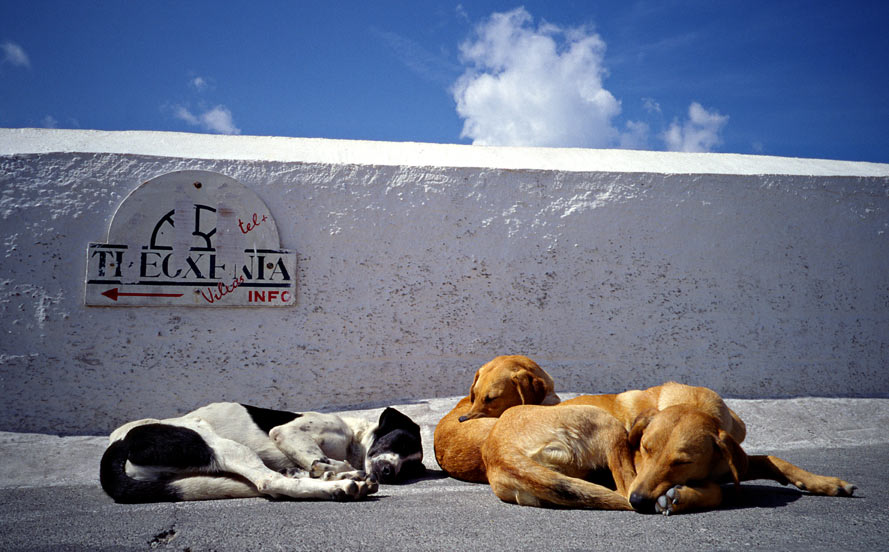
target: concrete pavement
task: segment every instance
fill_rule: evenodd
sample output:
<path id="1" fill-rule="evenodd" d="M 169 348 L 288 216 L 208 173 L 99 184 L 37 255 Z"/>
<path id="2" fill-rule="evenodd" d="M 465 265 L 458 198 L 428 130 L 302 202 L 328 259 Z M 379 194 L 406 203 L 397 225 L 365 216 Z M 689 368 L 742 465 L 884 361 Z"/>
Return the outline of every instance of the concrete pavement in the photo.
<path id="1" fill-rule="evenodd" d="M 681 548 L 686 550 L 737 549 L 882 549 L 889 540 L 889 491 L 886 486 L 889 440 L 884 430 L 889 422 L 889 399 L 802 399 L 771 401 L 728 401 L 747 423 L 749 436 L 744 448 L 751 453 L 774 453 L 811 471 L 842 477 L 859 486 L 854 498 L 817 497 L 769 482 L 748 483 L 719 510 L 665 518 L 625 512 L 579 511 L 519 507 L 500 502 L 485 485 L 463 483 L 446 477 L 436 467 L 430 441 L 434 424 L 457 400 L 448 397 L 396 406 L 422 424 L 429 477 L 403 486 L 385 486 L 369 500 L 358 503 L 301 502 L 252 499 L 169 504 L 117 505 L 101 492 L 97 481 L 98 465 L 106 437 L 64 437 L 0 432 L 0 503 L 0 550 L 439 550 L 655 550 Z M 373 416 L 379 408 L 349 413 Z"/>

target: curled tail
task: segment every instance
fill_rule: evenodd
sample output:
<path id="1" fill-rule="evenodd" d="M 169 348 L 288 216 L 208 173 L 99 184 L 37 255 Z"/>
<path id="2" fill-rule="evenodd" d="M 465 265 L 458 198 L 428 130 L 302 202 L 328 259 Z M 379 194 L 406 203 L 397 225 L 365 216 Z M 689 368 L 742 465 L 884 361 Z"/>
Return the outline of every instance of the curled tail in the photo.
<path id="1" fill-rule="evenodd" d="M 512 453 L 507 462 L 498 462 L 499 465 L 488 465 L 487 471 L 488 479 L 493 491 L 501 500 L 522 505 L 535 506 L 555 505 L 564 507 L 614 510 L 632 510 L 632 506 L 625 497 L 606 487 L 577 478 L 568 476 L 551 469 L 521 454 Z"/>
<path id="2" fill-rule="evenodd" d="M 183 500 L 178 491 L 167 481 L 162 480 L 148 481 L 136 480 L 126 474 L 125 468 L 129 453 L 129 447 L 125 438 L 112 443 L 106 450 L 101 460 L 100 467 L 100 480 L 103 490 L 118 503 L 130 503 L 168 502 Z"/>

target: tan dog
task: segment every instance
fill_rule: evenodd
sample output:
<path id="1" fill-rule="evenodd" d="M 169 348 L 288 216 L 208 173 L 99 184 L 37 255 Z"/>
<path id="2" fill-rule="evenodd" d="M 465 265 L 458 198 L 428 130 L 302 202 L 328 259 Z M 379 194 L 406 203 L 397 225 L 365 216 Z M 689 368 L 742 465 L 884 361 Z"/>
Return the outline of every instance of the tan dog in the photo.
<path id="1" fill-rule="evenodd" d="M 837 496 L 851 496 L 856 486 L 837 478 L 815 475 L 774 456 L 747 456 L 740 445 L 746 435 L 745 425 L 713 390 L 670 382 L 644 390 L 635 390 L 613 395 L 582 396 L 563 402 L 559 409 L 575 406 L 596 406 L 613 415 L 628 432 L 629 445 L 634 451 L 635 478 L 625 494 L 636 511 L 667 514 L 719 506 L 722 501 L 722 490 L 718 483 L 731 481 L 738 485 L 742 480 L 770 479 L 786 484 L 791 483 L 814 494 Z M 590 439 L 602 446 L 611 442 L 588 434 L 589 428 L 585 427 L 567 445 L 575 450 L 585 450 L 584 440 Z M 494 463 L 503 463 L 503 456 L 486 450 L 485 460 L 490 474 Z M 594 417 L 601 424 L 601 415 L 596 413 Z M 492 435 L 500 431 L 495 426 Z"/>
<path id="2" fill-rule="evenodd" d="M 503 501 L 530 506 L 554 505 L 563 507 L 631 510 L 632 506 L 625 497 L 635 476 L 632 456 L 628 446 L 627 432 L 620 422 L 603 409 L 594 406 L 562 405 L 554 407 L 532 406 L 517 406 L 506 410 L 496 423 L 482 446 L 482 456 L 492 490 Z M 616 491 L 585 479 L 593 472 L 608 469 L 616 486 Z"/>
<path id="3" fill-rule="evenodd" d="M 517 355 L 497 357 L 484 365 L 476 372 L 469 396 L 471 405 L 468 411 L 458 419 L 462 422 L 483 417 L 498 417 L 508 408 L 521 404 L 542 405 L 558 404 L 560 400 L 554 391 L 554 383 L 550 375 L 528 357 Z"/>
<path id="4" fill-rule="evenodd" d="M 564 405 L 577 404 L 597 406 L 607 411 L 624 424 L 625 428 L 629 431 L 639 416 L 651 410 L 660 411 L 674 405 L 688 405 L 718 419 L 721 428 L 726 431 L 739 443 L 746 438 L 746 426 L 736 413 L 729 408 L 715 391 L 704 387 L 697 387 L 671 382 L 642 390 L 630 390 L 617 394 L 583 395 L 564 401 Z"/>
<path id="5" fill-rule="evenodd" d="M 481 446 L 500 415 L 510 407 L 525 404 L 557 404 L 560 400 L 554 391 L 553 379 L 531 359 L 520 355 L 497 357 L 484 365 L 477 371 L 468 396 L 460 400 L 453 410 L 443 417 L 436 427 L 434 434 L 435 455 L 440 467 L 452 477 L 470 482 L 487 482 L 487 476 L 481 454 Z"/>

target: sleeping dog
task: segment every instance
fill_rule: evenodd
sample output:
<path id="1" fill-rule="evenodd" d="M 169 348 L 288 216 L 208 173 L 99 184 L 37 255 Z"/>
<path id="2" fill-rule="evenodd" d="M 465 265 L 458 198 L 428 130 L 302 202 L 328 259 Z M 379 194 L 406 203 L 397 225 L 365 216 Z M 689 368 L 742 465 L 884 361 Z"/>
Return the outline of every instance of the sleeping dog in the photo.
<path id="1" fill-rule="evenodd" d="M 488 482 L 481 454 L 481 447 L 500 415 L 511 407 L 524 404 L 539 404 L 550 405 L 559 403 L 560 399 L 554 392 L 554 383 L 552 377 L 531 359 L 521 355 L 497 356 L 478 369 L 470 389 L 470 394 L 459 401 L 451 411 L 440 420 L 434 431 L 434 452 L 439 466 L 453 478 L 473 482 Z"/>
<path id="2" fill-rule="evenodd" d="M 856 486 L 839 478 L 811 473 L 782 459 L 767 455 L 747 455 L 740 445 L 746 435 L 746 425 L 714 390 L 670 382 L 643 390 L 631 390 L 618 394 L 578 396 L 550 407 L 520 405 L 506 410 L 494 425 L 482 446 L 482 458 L 492 490 L 504 501 L 533 506 L 556 505 L 565 507 L 634 510 L 644 513 L 670 514 L 717 507 L 723 502 L 722 482 L 739 486 L 741 481 L 768 479 L 795 486 L 816 495 L 852 496 Z M 609 470 L 617 491 L 586 480 L 592 472 Z"/>
<path id="3" fill-rule="evenodd" d="M 128 423 L 114 431 L 101 461 L 100 478 L 103 489 L 118 503 L 137 503 L 264 496 L 310 499 L 355 500 L 377 491 L 378 483 L 395 483 L 421 475 L 424 471 L 420 427 L 405 415 L 392 408 L 386 408 L 376 423 L 361 419 L 314 412 L 296 413 L 266 409 L 234 403 L 213 403 L 180 417 L 162 420 L 146 419 Z"/>

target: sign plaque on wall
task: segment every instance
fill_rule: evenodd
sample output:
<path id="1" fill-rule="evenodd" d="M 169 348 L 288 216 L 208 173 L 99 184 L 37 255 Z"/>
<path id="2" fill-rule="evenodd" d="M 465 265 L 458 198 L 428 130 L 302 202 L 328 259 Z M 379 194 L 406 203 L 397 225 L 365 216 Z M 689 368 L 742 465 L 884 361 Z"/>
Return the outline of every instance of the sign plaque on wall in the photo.
<path id="1" fill-rule="evenodd" d="M 89 306 L 173 306 L 218 307 L 288 306 L 296 303 L 296 253 L 281 248 L 276 224 L 264 202 L 250 189 L 228 176 L 206 171 L 179 171 L 159 176 L 144 183 L 128 195 L 112 218 L 106 243 L 89 243 L 84 303 Z"/>

